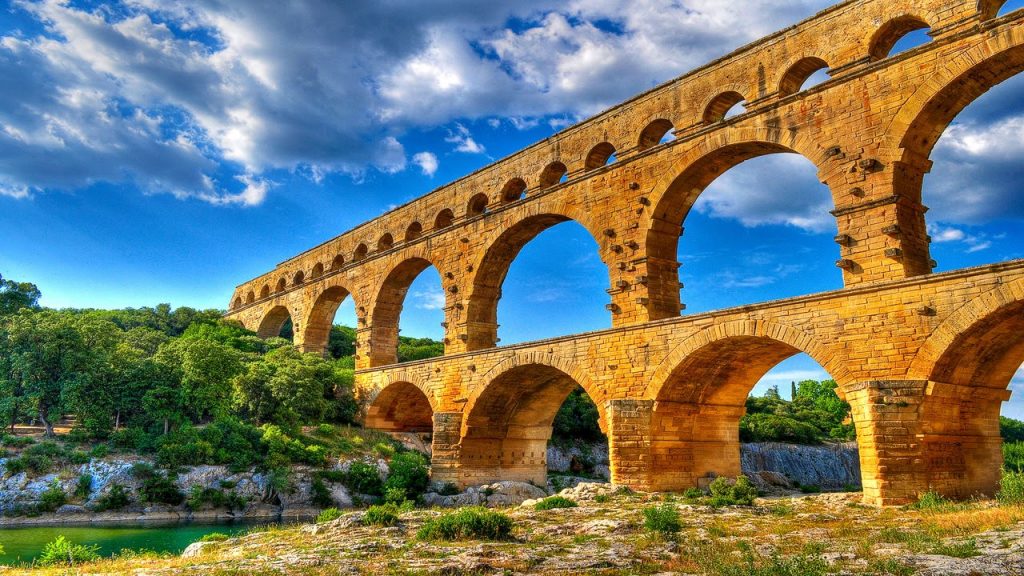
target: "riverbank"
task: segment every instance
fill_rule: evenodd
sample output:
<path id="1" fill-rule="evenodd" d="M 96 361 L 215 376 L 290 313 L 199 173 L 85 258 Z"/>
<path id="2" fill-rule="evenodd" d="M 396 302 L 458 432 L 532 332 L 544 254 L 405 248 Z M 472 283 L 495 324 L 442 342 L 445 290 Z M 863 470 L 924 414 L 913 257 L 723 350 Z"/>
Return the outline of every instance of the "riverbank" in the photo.
<path id="1" fill-rule="evenodd" d="M 876 508 L 859 505 L 859 492 L 756 499 L 753 506 L 714 507 L 688 503 L 679 495 L 634 493 L 607 485 L 584 484 L 560 493 L 576 507 L 538 511 L 533 503 L 500 509 L 511 521 L 510 541 L 491 541 L 469 538 L 457 541 L 428 540 L 417 535 L 424 525 L 445 512 L 419 509 L 401 512 L 393 526 L 365 525 L 366 512 L 351 512 L 329 523 L 287 527 L 273 527 L 217 542 L 206 542 L 190 547 L 184 556 L 139 554 L 75 566 L 75 574 L 179 575 L 298 574 L 355 575 L 382 574 L 581 574 L 624 575 L 674 573 L 731 576 L 743 574 L 796 574 L 814 576 L 833 573 L 921 575 L 1016 574 L 1024 573 L 1024 509 L 987 500 L 958 505 L 942 503 L 923 508 Z M 678 531 L 650 530 L 646 510 L 673 510 L 678 516 Z M 67 573 L 67 568 L 30 569 L 10 568 L 3 574 L 40 576 Z"/>

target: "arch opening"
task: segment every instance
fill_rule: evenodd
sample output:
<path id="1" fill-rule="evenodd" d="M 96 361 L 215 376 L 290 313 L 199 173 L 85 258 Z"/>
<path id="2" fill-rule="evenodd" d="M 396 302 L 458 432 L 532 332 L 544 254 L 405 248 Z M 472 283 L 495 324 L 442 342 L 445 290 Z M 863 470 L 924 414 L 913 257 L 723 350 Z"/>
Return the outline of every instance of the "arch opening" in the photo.
<path id="1" fill-rule="evenodd" d="M 872 61 L 882 60 L 924 44 L 932 40 L 928 34 L 930 27 L 926 21 L 916 16 L 906 15 L 891 20 L 884 24 L 876 31 L 869 44 L 869 55 Z"/>
<path id="2" fill-rule="evenodd" d="M 275 292 L 280 293 L 284 292 L 287 288 L 287 280 L 285 277 L 281 277 L 278 281 L 276 287 Z"/>
<path id="3" fill-rule="evenodd" d="M 416 386 L 408 382 L 397 382 L 389 385 L 380 391 L 368 407 L 364 423 L 365 428 L 398 433 L 420 433 L 431 434 L 433 429 L 433 410 L 426 394 Z"/>
<path id="4" fill-rule="evenodd" d="M 585 162 L 585 170 L 593 170 L 605 166 L 614 162 L 616 151 L 615 147 L 610 142 L 603 142 L 593 147 L 587 155 Z"/>
<path id="5" fill-rule="evenodd" d="M 291 314 L 287 307 L 279 305 L 274 307 L 265 314 L 257 330 L 257 335 L 263 339 L 281 337 L 292 340 L 292 319 Z"/>
<path id="6" fill-rule="evenodd" d="M 671 140 L 675 137 L 672 132 L 674 128 L 673 123 L 666 119 L 656 119 L 649 123 L 641 132 L 639 137 L 637 146 L 639 151 L 643 151 Z"/>
<path id="7" fill-rule="evenodd" d="M 707 105 L 703 117 L 704 123 L 708 125 L 716 123 L 743 113 L 745 109 L 744 103 L 746 99 L 740 92 L 730 91 L 718 95 Z"/>
<path id="8" fill-rule="evenodd" d="M 438 230 L 450 227 L 454 221 L 454 214 L 452 210 L 447 208 L 440 211 L 436 217 L 434 223 L 434 229 Z"/>
<path id="9" fill-rule="evenodd" d="M 432 336 L 443 338 L 443 331 L 437 329 L 444 322 L 445 293 L 441 287 L 441 277 L 437 270 L 428 260 L 421 258 L 411 258 L 396 266 L 384 281 L 377 296 L 371 316 L 371 340 L 370 363 L 372 367 L 394 364 L 400 361 L 417 360 L 443 354 L 443 349 Z M 406 325 L 413 325 L 417 337 L 400 337 L 404 320 Z M 435 273 L 428 275 L 422 274 L 426 269 L 433 269 Z M 411 306 L 406 305 L 411 295 Z"/>
<path id="10" fill-rule="evenodd" d="M 462 439 L 459 452 L 459 465 L 460 483 L 464 485 L 479 485 L 501 480 L 512 480 L 530 482 L 540 486 L 546 486 L 548 467 L 547 454 L 549 442 L 553 435 L 556 417 L 565 403 L 582 386 L 572 376 L 557 368 L 543 364 L 532 363 L 513 367 L 490 381 L 479 395 L 470 400 L 462 427 Z M 604 431 L 603 398 L 593 398 L 600 429 Z"/>
<path id="11" fill-rule="evenodd" d="M 600 303 L 607 301 L 608 271 L 601 259 L 598 244 L 590 232 L 580 225 L 561 226 L 539 238 L 540 234 L 571 219 L 557 214 L 543 214 L 527 218 L 508 229 L 489 246 L 476 269 L 466 311 L 469 330 L 467 345 L 469 351 L 490 348 L 498 343 L 499 304 L 509 312 L 500 314 L 505 327 L 501 332 L 509 342 L 526 341 L 563 334 L 604 327 L 610 324 L 609 316 Z M 515 262 L 517 264 L 511 281 L 506 283 Z M 538 283 L 536 278 L 544 278 L 544 283 Z"/>
<path id="12" fill-rule="evenodd" d="M 330 266 L 331 271 L 335 271 L 339 270 L 343 267 L 345 263 L 345 259 L 342 254 L 338 254 L 332 259 L 331 268 Z"/>
<path id="13" fill-rule="evenodd" d="M 417 221 L 413 221 L 407 228 L 404 237 L 406 242 L 412 241 L 422 236 L 423 232 L 423 228 L 421 223 Z"/>
<path id="14" fill-rule="evenodd" d="M 311 276 L 312 279 L 316 279 L 324 275 L 324 265 L 319 262 L 312 267 Z"/>
<path id="15" fill-rule="evenodd" d="M 353 254 L 352 262 L 357 262 L 363 260 L 368 254 L 368 246 L 364 243 L 360 243 L 356 248 Z"/>
<path id="16" fill-rule="evenodd" d="M 250 304 L 254 302 L 255 302 L 256 298 L 255 292 L 253 290 L 249 290 L 245 298 L 246 304 Z"/>
<path id="17" fill-rule="evenodd" d="M 1000 18 L 1022 9 L 1024 6 L 1024 0 L 1004 0 L 996 2 L 991 2 L 998 5 L 994 11 L 994 17 Z"/>
<path id="18" fill-rule="evenodd" d="M 488 196 L 484 193 L 477 193 L 471 198 L 467 204 L 467 216 L 470 217 L 482 215 L 488 212 L 487 208 L 489 201 Z"/>
<path id="19" fill-rule="evenodd" d="M 260 293 L 260 297 L 261 299 L 270 297 L 271 290 L 269 285 L 265 284 L 261 289 Z"/>
<path id="20" fill-rule="evenodd" d="M 539 179 L 539 186 L 542 190 L 556 185 L 562 182 L 566 181 L 568 170 L 564 163 L 556 161 L 547 165 L 542 172 Z"/>
<path id="21" fill-rule="evenodd" d="M 848 439 L 853 436 L 850 408 L 835 392 L 835 384 L 818 364 L 804 356 L 824 378 L 785 382 L 787 389 L 780 392 L 777 377 L 770 377 L 773 371 L 785 378 L 786 372 L 776 370 L 785 366 L 787 360 L 800 357 L 801 350 L 788 343 L 765 336 L 732 336 L 710 341 L 693 351 L 674 367 L 654 394 L 655 403 L 651 421 L 652 481 L 654 489 L 675 491 L 706 484 L 716 476 L 735 477 L 744 473 L 761 488 L 779 489 L 766 483 L 761 472 L 780 473 L 773 463 L 755 458 L 757 448 L 744 446 L 740 443 L 768 441 L 812 445 L 832 435 Z M 800 484 L 841 491 L 848 484 L 860 484 L 860 470 L 855 460 L 845 461 L 846 466 L 838 465 L 832 475 L 816 470 L 801 471 Z M 756 389 L 763 389 L 763 395 L 753 395 Z"/>
<path id="22" fill-rule="evenodd" d="M 392 248 L 394 244 L 393 236 L 389 233 L 385 233 L 378 241 L 377 246 L 377 251 L 379 252 L 388 250 Z"/>
<path id="23" fill-rule="evenodd" d="M 829 189 L 819 182 L 814 164 L 788 147 L 766 142 L 749 142 L 720 148 L 687 166 L 656 199 L 647 235 L 649 303 L 648 310 L 652 319 L 673 318 L 685 309 L 692 312 L 714 310 L 772 299 L 789 297 L 842 287 L 842 273 L 834 264 L 840 250 L 834 241 L 837 223 L 829 212 L 834 206 Z M 686 297 L 686 306 L 682 307 L 681 289 Z"/>
<path id="24" fill-rule="evenodd" d="M 232 307 L 234 309 L 240 308 L 243 304 L 243 301 L 241 297 L 239 296 L 238 298 L 237 296 L 233 302 Z"/>
<path id="25" fill-rule="evenodd" d="M 815 57 L 807 57 L 796 62 L 785 74 L 780 82 L 779 89 L 780 96 L 788 96 L 802 91 L 828 80 L 828 64 L 822 59 Z"/>
<path id="26" fill-rule="evenodd" d="M 305 281 L 305 274 L 303 271 L 299 271 L 294 274 L 292 284 L 293 286 L 297 286 L 302 285 Z"/>
<path id="27" fill-rule="evenodd" d="M 350 294 L 346 288 L 336 285 L 328 288 L 319 295 L 314 302 L 307 317 L 303 340 L 303 351 L 323 354 L 338 357 L 355 353 L 354 346 L 350 348 L 349 342 L 354 342 L 354 334 L 333 334 L 336 332 L 334 324 L 339 308 L 348 298 Z M 338 339 L 342 339 L 348 342 L 333 342 Z"/>
<path id="28" fill-rule="evenodd" d="M 504 185 L 500 193 L 500 198 L 503 203 L 511 203 L 522 199 L 526 197 L 527 184 L 522 178 L 513 178 Z"/>

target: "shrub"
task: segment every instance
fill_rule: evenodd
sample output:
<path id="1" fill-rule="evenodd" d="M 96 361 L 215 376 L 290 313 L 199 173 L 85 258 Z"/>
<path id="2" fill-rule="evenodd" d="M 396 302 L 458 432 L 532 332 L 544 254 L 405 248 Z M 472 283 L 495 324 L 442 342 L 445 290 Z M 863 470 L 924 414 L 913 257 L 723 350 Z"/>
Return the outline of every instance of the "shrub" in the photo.
<path id="1" fill-rule="evenodd" d="M 22 457 L 15 458 L 10 458 L 5 461 L 4 465 L 5 475 L 8 476 L 13 476 L 21 473 L 27 470 L 28 464 L 26 459 Z"/>
<path id="2" fill-rule="evenodd" d="M 417 532 L 417 537 L 422 540 L 452 540 L 473 539 L 496 540 L 510 540 L 513 526 L 513 520 L 504 514 L 481 507 L 466 507 L 428 520 Z"/>
<path id="3" fill-rule="evenodd" d="M 80 465 L 87 464 L 90 460 L 90 454 L 81 450 L 71 450 L 67 455 L 67 460 L 72 464 Z"/>
<path id="4" fill-rule="evenodd" d="M 459 487 L 455 483 L 449 482 L 445 482 L 437 488 L 437 493 L 444 496 L 448 496 L 455 495 L 460 493 Z"/>
<path id="5" fill-rule="evenodd" d="M 370 507 L 363 516 L 361 521 L 364 526 L 373 526 L 388 527 L 396 525 L 399 519 L 398 515 L 400 511 L 397 505 L 390 503 L 380 505 L 375 505 Z"/>
<path id="6" fill-rule="evenodd" d="M 52 512 L 65 504 L 67 500 L 66 495 L 57 479 L 52 480 L 47 489 L 40 494 L 40 499 L 39 508 L 41 511 Z"/>
<path id="7" fill-rule="evenodd" d="M 599 494 L 594 497 L 594 501 L 597 503 L 606 503 L 610 501 L 610 496 L 607 494 Z"/>
<path id="8" fill-rule="evenodd" d="M 570 499 L 560 496 L 552 496 L 543 499 L 536 503 L 534 507 L 536 511 L 541 511 L 562 508 L 573 508 L 578 506 L 576 502 Z"/>
<path id="9" fill-rule="evenodd" d="M 311 502 L 316 506 L 322 508 L 327 508 L 334 505 L 334 501 L 328 489 L 322 479 L 318 477 L 314 477 L 311 484 Z"/>
<path id="10" fill-rule="evenodd" d="M 377 468 L 371 464 L 360 461 L 356 461 L 351 463 L 347 471 L 343 482 L 346 487 L 355 493 L 376 496 L 381 496 L 383 493 L 383 485 Z"/>
<path id="11" fill-rule="evenodd" d="M 1004 466 L 1007 470 L 1015 472 L 1024 472 L 1024 441 L 1016 442 L 1005 442 L 1002 447 L 1004 459 Z"/>
<path id="12" fill-rule="evenodd" d="M 332 521 L 337 519 L 342 516 L 342 512 L 337 508 L 328 508 L 321 511 L 316 518 L 316 523 L 323 523 Z"/>
<path id="13" fill-rule="evenodd" d="M 689 500 L 697 500 L 704 496 L 704 492 L 700 489 L 696 487 L 691 487 L 686 489 L 683 493 L 684 499 Z"/>
<path id="14" fill-rule="evenodd" d="M 1015 472 L 1004 470 L 1000 482 L 1000 490 L 997 497 L 1001 503 L 1017 505 L 1024 504 L 1024 472 Z"/>
<path id="15" fill-rule="evenodd" d="M 98 512 L 121 509 L 128 505 L 130 501 L 129 497 L 123 485 L 119 484 L 113 484 L 108 492 L 98 498 L 94 506 L 94 510 Z"/>
<path id="16" fill-rule="evenodd" d="M 73 544 L 62 535 L 45 545 L 41 554 L 37 560 L 37 564 L 44 566 L 61 565 L 73 565 L 98 560 L 98 545 L 89 546 Z"/>
<path id="17" fill-rule="evenodd" d="M 333 435 L 334 431 L 334 427 L 332 425 L 324 423 L 317 426 L 315 432 L 317 435 L 326 437 Z"/>
<path id="18" fill-rule="evenodd" d="M 407 501 L 405 488 L 392 487 L 390 488 L 386 488 L 383 497 L 385 503 L 389 503 L 399 505 Z"/>
<path id="19" fill-rule="evenodd" d="M 180 504 L 185 500 L 185 496 L 181 491 L 169 477 L 163 474 L 155 474 L 144 480 L 140 489 L 141 500 L 145 502 L 166 504 L 175 506 Z"/>
<path id="20" fill-rule="evenodd" d="M 94 446 L 90 452 L 90 457 L 96 459 L 100 459 L 106 457 L 109 453 L 109 447 L 105 444 L 99 444 Z"/>
<path id="21" fill-rule="evenodd" d="M 928 491 L 921 495 L 916 503 L 910 504 L 908 507 L 912 509 L 923 510 L 940 510 L 949 507 L 952 503 L 947 499 L 936 492 Z"/>
<path id="22" fill-rule="evenodd" d="M 681 525 L 677 508 L 668 502 L 659 506 L 652 506 L 644 508 L 642 512 L 644 517 L 644 526 L 647 530 L 658 532 L 665 534 L 673 534 L 680 531 Z"/>
<path id="23" fill-rule="evenodd" d="M 723 477 L 716 478 L 709 486 L 709 490 L 711 497 L 709 502 L 712 506 L 751 505 L 757 496 L 757 491 L 746 476 L 741 475 L 736 478 L 735 482 L 731 482 L 727 479 Z"/>
<path id="24" fill-rule="evenodd" d="M 202 542 L 220 542 L 229 539 L 229 536 L 226 534 L 218 532 L 211 532 L 213 533 L 206 534 L 201 537 L 199 541 Z"/>
<path id="25" fill-rule="evenodd" d="M 798 484 L 798 488 L 802 493 L 807 494 L 812 494 L 821 493 L 822 490 L 820 486 L 816 485 L 806 485 Z"/>
<path id="26" fill-rule="evenodd" d="M 961 542 L 956 542 L 948 544 L 942 543 L 938 544 L 929 551 L 932 554 L 960 558 L 969 558 L 981 555 L 981 553 L 977 548 L 976 540 L 972 538 Z"/>
<path id="27" fill-rule="evenodd" d="M 404 492 L 402 499 L 416 500 L 426 491 L 429 484 L 429 463 L 421 453 L 408 451 L 396 454 L 392 459 L 390 465 L 390 472 L 383 488 L 389 490 L 400 490 Z"/>
<path id="28" fill-rule="evenodd" d="M 812 425 L 790 417 L 767 413 L 754 413 L 745 415 L 740 421 L 740 432 L 741 440 L 745 442 L 791 442 L 805 444 L 819 444 L 823 436 L 822 431 Z"/>
<path id="29" fill-rule="evenodd" d="M 199 510 L 208 505 L 214 508 L 223 507 L 226 503 L 226 499 L 222 490 L 197 485 L 193 485 L 189 493 L 186 503 L 191 510 Z"/>

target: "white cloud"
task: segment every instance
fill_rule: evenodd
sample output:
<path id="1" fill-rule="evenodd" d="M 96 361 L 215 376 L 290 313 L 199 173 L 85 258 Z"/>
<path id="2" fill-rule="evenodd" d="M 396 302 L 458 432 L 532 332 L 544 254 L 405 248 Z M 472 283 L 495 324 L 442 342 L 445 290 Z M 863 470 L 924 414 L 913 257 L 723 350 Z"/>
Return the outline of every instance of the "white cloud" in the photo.
<path id="1" fill-rule="evenodd" d="M 986 233 L 980 232 L 973 234 L 969 234 L 961 229 L 937 223 L 928 225 L 929 232 L 934 243 L 949 243 L 956 242 L 964 245 L 964 252 L 969 254 L 979 252 L 990 248 L 993 244 Z"/>
<path id="2" fill-rule="evenodd" d="M 484 147 L 474 140 L 471 133 L 464 125 L 457 123 L 454 128 L 454 130 L 450 130 L 445 138 L 445 142 L 455 144 L 455 151 L 460 152 L 474 154 L 481 154 L 485 152 Z"/>
<path id="3" fill-rule="evenodd" d="M 831 379 L 828 373 L 823 370 L 801 369 L 796 370 L 790 370 L 770 371 L 759 381 L 758 385 L 768 385 L 787 384 L 793 382 L 800 382 L 806 380 L 815 380 L 819 381 Z"/>
<path id="4" fill-rule="evenodd" d="M 439 165 L 436 155 L 430 152 L 418 152 L 412 157 L 412 162 L 419 167 L 424 175 L 431 177 L 436 173 Z"/>
<path id="5" fill-rule="evenodd" d="M 933 242 L 942 243 L 956 241 L 961 241 L 965 239 L 966 235 L 963 231 L 955 228 L 946 228 L 936 225 L 931 232 Z"/>
<path id="6" fill-rule="evenodd" d="M 443 310 L 445 306 L 445 295 L 443 291 L 417 291 L 412 294 L 416 308 L 424 310 Z"/>

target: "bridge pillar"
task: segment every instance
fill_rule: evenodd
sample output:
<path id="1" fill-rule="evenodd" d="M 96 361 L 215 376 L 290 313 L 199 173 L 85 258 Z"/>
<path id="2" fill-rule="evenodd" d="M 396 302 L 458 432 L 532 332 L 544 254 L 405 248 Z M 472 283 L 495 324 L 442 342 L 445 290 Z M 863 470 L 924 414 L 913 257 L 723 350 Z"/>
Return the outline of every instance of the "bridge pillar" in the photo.
<path id="1" fill-rule="evenodd" d="M 459 474 L 459 454 L 463 412 L 434 412 L 433 417 L 433 429 L 431 455 L 431 481 L 437 483 L 450 483 L 461 485 Z"/>
<path id="2" fill-rule="evenodd" d="M 651 422 L 654 406 L 654 400 L 640 400 L 619 399 L 607 401 L 606 407 L 607 431 L 609 447 L 611 482 L 638 490 L 649 490 L 651 470 Z"/>

